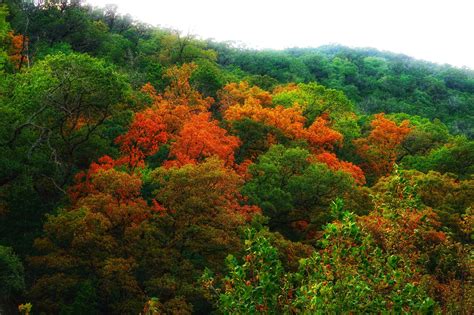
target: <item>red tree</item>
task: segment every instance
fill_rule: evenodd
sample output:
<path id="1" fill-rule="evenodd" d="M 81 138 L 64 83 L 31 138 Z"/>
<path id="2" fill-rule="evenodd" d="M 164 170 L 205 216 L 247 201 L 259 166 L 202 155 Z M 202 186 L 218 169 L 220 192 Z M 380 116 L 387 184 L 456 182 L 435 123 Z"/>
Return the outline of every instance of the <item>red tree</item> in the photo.
<path id="1" fill-rule="evenodd" d="M 127 133 L 116 138 L 116 143 L 120 145 L 120 149 L 124 156 L 120 161 L 129 165 L 132 169 L 143 164 L 145 158 L 154 154 L 158 151 L 160 145 L 167 142 L 168 136 L 165 125 L 159 112 L 153 109 L 147 109 L 142 112 L 136 113 L 133 121 Z"/>

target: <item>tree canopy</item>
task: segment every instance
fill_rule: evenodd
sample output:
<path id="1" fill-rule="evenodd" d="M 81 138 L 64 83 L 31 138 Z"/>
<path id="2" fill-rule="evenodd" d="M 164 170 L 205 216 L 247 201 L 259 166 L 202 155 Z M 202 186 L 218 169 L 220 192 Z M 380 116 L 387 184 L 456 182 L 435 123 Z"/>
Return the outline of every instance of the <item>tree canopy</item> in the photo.
<path id="1" fill-rule="evenodd" d="M 246 49 L 140 23 L 118 13 L 116 5 L 96 9 L 80 1 L 30 1 L 8 0 L 0 6 L 0 246 L 0 312 L 32 314 L 221 314 L 424 313 L 474 314 L 472 270 L 474 186 L 474 71 L 432 64 L 397 54 L 338 46 L 276 51 Z"/>

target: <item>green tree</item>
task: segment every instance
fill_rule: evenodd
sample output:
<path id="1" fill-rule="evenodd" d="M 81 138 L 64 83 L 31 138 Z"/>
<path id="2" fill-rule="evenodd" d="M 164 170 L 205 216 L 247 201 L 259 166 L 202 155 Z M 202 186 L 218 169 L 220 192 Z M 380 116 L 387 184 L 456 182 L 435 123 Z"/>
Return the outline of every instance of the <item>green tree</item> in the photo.
<path id="1" fill-rule="evenodd" d="M 281 105 L 288 107 L 293 106 L 295 103 L 303 107 L 303 113 L 307 120 L 307 124 L 310 125 L 318 117 L 325 113 L 331 115 L 331 117 L 337 118 L 342 114 L 346 112 L 351 112 L 355 109 L 353 103 L 345 96 L 343 92 L 336 90 L 327 88 L 315 82 L 313 82 L 306 84 L 302 83 L 291 89 L 277 93 L 273 97 L 274 104 Z"/>
<path id="2" fill-rule="evenodd" d="M 71 183 L 74 173 L 87 167 L 92 161 L 105 153 L 113 153 L 113 137 L 106 137 L 111 134 L 109 120 L 114 113 L 120 112 L 128 91 L 128 86 L 123 77 L 112 67 L 103 62 L 87 55 L 77 54 L 59 54 L 46 58 L 29 69 L 10 77 L 1 94 L 0 111 L 0 147 L 3 153 L 0 157 L 0 188 L 5 215 L 0 218 L 0 238 L 7 240 L 7 244 L 17 243 L 16 251 L 25 255 L 39 231 L 44 213 L 54 208 L 64 195 L 66 185 Z"/>
<path id="3" fill-rule="evenodd" d="M 469 211 L 474 208 L 474 181 L 470 179 L 459 180 L 455 175 L 447 173 L 443 174 L 433 171 L 425 173 L 413 170 L 403 170 L 408 185 L 412 186 L 423 205 L 432 208 L 437 215 L 444 229 L 448 229 L 454 238 L 465 243 L 470 242 L 471 232 L 463 228 L 467 223 L 466 216 L 470 216 Z M 377 184 L 372 187 L 372 191 L 378 193 L 384 193 L 388 190 L 396 175 L 380 179 Z"/>
<path id="4" fill-rule="evenodd" d="M 225 77 L 222 70 L 220 68 L 216 63 L 208 59 L 200 59 L 196 61 L 197 66 L 197 70 L 193 72 L 193 73 L 190 79 L 192 84 L 194 85 L 199 92 L 205 96 L 217 97 L 217 91 L 221 89 L 224 85 L 225 81 Z"/>
<path id="5" fill-rule="evenodd" d="M 321 251 L 314 253 L 310 258 L 302 260 L 300 270 L 294 277 L 302 283 L 298 284 L 294 305 L 303 312 L 322 314 L 329 313 L 344 313 L 348 312 L 363 313 L 377 312 L 383 309 L 395 312 L 416 312 L 429 313 L 435 309 L 436 304 L 429 296 L 423 284 L 416 284 L 417 275 L 409 261 L 398 255 L 390 255 L 377 246 L 372 237 L 360 227 L 353 214 L 343 210 L 342 203 L 336 202 L 332 205 L 337 220 L 325 226 L 323 236 L 321 240 Z"/>
<path id="6" fill-rule="evenodd" d="M 249 167 L 249 172 L 252 177 L 245 185 L 242 191 L 249 199 L 253 203 L 259 206 L 265 215 L 270 218 L 269 225 L 273 230 L 278 231 L 291 239 L 298 239 L 312 231 L 319 229 L 322 224 L 326 223 L 329 218 L 326 210 L 331 201 L 338 196 L 350 191 L 355 184 L 351 176 L 343 172 L 330 170 L 325 164 L 309 162 L 310 154 L 307 150 L 299 148 L 286 148 L 281 145 L 273 145 L 268 152 L 260 156 L 257 162 Z M 305 228 L 296 228 L 302 224 Z"/>
<path id="7" fill-rule="evenodd" d="M 4 308 L 4 311 L 12 312 L 15 309 L 16 305 L 19 301 L 20 296 L 24 295 L 25 287 L 24 270 L 23 265 L 19 257 L 15 255 L 11 247 L 0 246 L 0 306 Z"/>
<path id="8" fill-rule="evenodd" d="M 85 55 L 77 54 L 64 55 L 60 54 L 45 59 L 26 72 L 17 75 L 12 81 L 12 89 L 8 95 L 8 100 L 0 109 L 4 115 L 2 123 L 5 127 L 2 145 L 7 148 L 14 148 L 26 142 L 31 142 L 30 146 L 24 149 L 26 156 L 19 155 L 27 160 L 38 154 L 51 155 L 47 161 L 62 175 L 57 183 L 61 187 L 70 179 L 75 167 L 88 165 L 94 158 L 98 158 L 98 153 L 92 156 L 86 156 L 99 148 L 96 144 L 101 142 L 100 131 L 105 122 L 113 113 L 117 112 L 127 93 L 127 85 L 124 80 L 114 69 L 103 62 Z"/>
<path id="9" fill-rule="evenodd" d="M 474 167 L 471 161 L 474 159 L 474 141 L 466 139 L 465 137 L 457 137 L 453 140 L 440 147 L 433 149 L 426 155 L 407 156 L 403 160 L 401 164 L 404 167 L 410 169 L 415 169 L 424 172 L 431 170 L 437 171 L 443 173 L 449 172 L 455 174 L 461 178 L 469 178 L 474 172 Z"/>
<path id="10" fill-rule="evenodd" d="M 4 5 L 0 5 L 0 73 L 4 73 L 5 66 L 8 61 L 7 50 L 7 46 L 6 42 L 8 33 L 10 29 L 10 26 L 6 19 L 8 15 L 8 10 L 7 6 L 3 4 Z"/>
<path id="11" fill-rule="evenodd" d="M 452 138 L 446 125 L 436 119 L 434 121 L 430 121 L 429 119 L 418 116 L 414 116 L 403 113 L 393 114 L 388 116 L 399 124 L 404 120 L 409 120 L 412 127 L 412 129 L 401 144 L 402 152 L 398 159 L 401 160 L 406 156 L 411 155 L 425 155 L 434 149 L 436 149 L 445 144 Z"/>
<path id="12" fill-rule="evenodd" d="M 265 153 L 273 145 L 272 141 L 276 141 L 277 143 L 288 144 L 290 141 L 280 130 L 272 126 L 269 126 L 259 122 L 246 118 L 232 122 L 232 130 L 234 134 L 238 136 L 242 143 L 236 153 L 236 162 L 241 162 L 247 159 L 254 160 L 261 154 Z"/>
<path id="13" fill-rule="evenodd" d="M 247 229 L 245 232 L 245 252 L 242 262 L 232 255 L 229 255 L 226 259 L 226 263 L 228 272 L 227 276 L 219 281 L 223 283 L 221 288 L 211 271 L 207 268 L 201 279 L 205 288 L 217 296 L 217 303 L 219 311 L 225 314 L 235 313 L 242 314 L 254 314 L 258 313 L 269 314 L 283 313 L 288 306 L 285 300 L 286 296 L 285 288 L 286 276 L 282 264 L 279 259 L 277 249 L 271 245 L 268 239 L 254 229 Z"/>
<path id="14" fill-rule="evenodd" d="M 246 230 L 245 253 L 240 261 L 231 255 L 226 259 L 228 272 L 222 280 L 209 270 L 205 271 L 201 279 L 202 284 L 216 302 L 219 311 L 224 313 L 277 314 L 311 313 L 316 314 L 356 312 L 361 313 L 377 312 L 382 309 L 397 312 L 414 312 L 429 313 L 438 309 L 436 303 L 428 294 L 428 283 L 419 283 L 419 274 L 413 266 L 411 261 L 399 255 L 386 253 L 383 248 L 379 247 L 370 233 L 358 222 L 355 215 L 343 209 L 343 203 L 339 198 L 332 206 L 333 222 L 326 225 L 318 246 L 319 250 L 312 253 L 309 257 L 301 259 L 299 269 L 293 272 L 285 271 L 277 249 L 272 245 L 268 233 L 251 229 Z"/>

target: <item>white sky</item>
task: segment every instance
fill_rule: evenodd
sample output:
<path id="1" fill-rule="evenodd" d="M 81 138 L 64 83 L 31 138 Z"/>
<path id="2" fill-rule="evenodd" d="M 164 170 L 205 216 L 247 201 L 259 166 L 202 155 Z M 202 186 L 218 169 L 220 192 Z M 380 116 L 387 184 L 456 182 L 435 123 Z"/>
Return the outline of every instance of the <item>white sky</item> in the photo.
<path id="1" fill-rule="evenodd" d="M 401 53 L 417 58 L 439 63 L 447 63 L 457 66 L 467 66 L 474 70 L 474 0 L 292 0 L 288 1 L 278 0 L 163 0 L 87 0 L 91 5 L 102 6 L 108 3 L 118 4 L 120 13 L 130 13 L 133 18 L 149 24 L 169 27 L 204 38 L 212 38 L 219 41 L 231 40 L 241 42 L 250 48 L 266 48 L 281 49 L 291 47 L 316 47 L 327 44 L 340 44 L 353 47 L 369 47 Z"/>

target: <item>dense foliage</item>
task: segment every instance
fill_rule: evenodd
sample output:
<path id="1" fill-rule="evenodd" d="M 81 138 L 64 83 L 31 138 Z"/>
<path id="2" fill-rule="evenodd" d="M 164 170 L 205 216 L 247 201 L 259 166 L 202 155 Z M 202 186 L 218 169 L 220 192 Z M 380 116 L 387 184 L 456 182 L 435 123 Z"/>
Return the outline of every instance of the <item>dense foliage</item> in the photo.
<path id="1" fill-rule="evenodd" d="M 99 10 L 75 1 L 31 1 L 7 0 L 0 9 L 0 313 L 51 314 L 223 314 L 442 313 L 467 314 L 474 313 L 474 292 L 472 271 L 474 187 L 474 71 L 436 65 L 389 53 L 336 46 L 278 51 L 258 51 L 236 48 L 230 44 L 198 40 L 175 31 L 148 26 L 118 14 L 114 5 Z"/>

